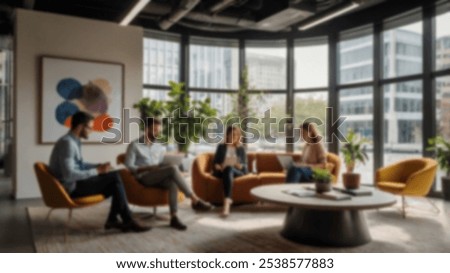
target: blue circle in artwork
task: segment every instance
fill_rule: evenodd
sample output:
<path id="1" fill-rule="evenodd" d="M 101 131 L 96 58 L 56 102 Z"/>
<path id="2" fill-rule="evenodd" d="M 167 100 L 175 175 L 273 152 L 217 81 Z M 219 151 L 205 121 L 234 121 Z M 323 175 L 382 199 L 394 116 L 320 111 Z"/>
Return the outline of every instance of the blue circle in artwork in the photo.
<path id="1" fill-rule="evenodd" d="M 82 97 L 82 86 L 80 82 L 75 79 L 71 78 L 67 78 L 60 80 L 57 85 L 57 91 L 61 97 L 66 98 L 64 99 L 70 100 L 80 98 Z"/>
<path id="2" fill-rule="evenodd" d="M 66 101 L 58 105 L 55 112 L 56 120 L 63 126 L 66 120 L 66 119 L 79 111 L 78 107 L 74 104 L 70 102 Z"/>

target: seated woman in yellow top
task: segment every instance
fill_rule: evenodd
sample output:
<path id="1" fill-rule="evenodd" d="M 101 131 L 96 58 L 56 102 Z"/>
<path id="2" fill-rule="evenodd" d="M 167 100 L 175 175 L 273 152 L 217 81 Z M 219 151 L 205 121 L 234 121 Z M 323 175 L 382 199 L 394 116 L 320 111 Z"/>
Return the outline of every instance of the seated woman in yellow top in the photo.
<path id="1" fill-rule="evenodd" d="M 301 125 L 300 132 L 302 139 L 306 142 L 303 148 L 302 153 L 302 157 L 300 162 L 295 162 L 288 170 L 286 178 L 286 183 L 291 183 L 310 182 L 312 179 L 312 168 L 326 168 L 326 152 L 321 141 L 322 141 L 322 138 L 315 127 L 312 123 L 305 122 Z"/>

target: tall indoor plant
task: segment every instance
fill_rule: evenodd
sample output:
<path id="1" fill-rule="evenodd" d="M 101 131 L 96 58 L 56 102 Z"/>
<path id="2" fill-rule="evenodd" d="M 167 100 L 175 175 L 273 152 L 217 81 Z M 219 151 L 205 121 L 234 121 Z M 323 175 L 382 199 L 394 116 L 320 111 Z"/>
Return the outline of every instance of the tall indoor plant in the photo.
<path id="1" fill-rule="evenodd" d="M 169 83 L 171 89 L 169 93 L 168 92 L 169 100 L 165 103 L 168 113 L 169 121 L 168 132 L 175 142 L 177 144 L 179 152 L 187 153 L 192 142 L 198 142 L 205 133 L 208 126 L 207 118 L 217 116 L 217 110 L 211 106 L 209 97 L 202 101 L 192 100 L 186 93 L 184 87 L 184 83 L 179 83 L 171 81 Z"/>
<path id="2" fill-rule="evenodd" d="M 446 140 L 441 136 L 437 136 L 428 140 L 429 147 L 428 145 L 427 151 L 431 151 L 435 153 L 435 156 L 438 162 L 440 169 L 445 172 L 445 176 L 441 177 L 442 186 L 442 190 L 445 200 L 450 200 L 450 142 Z"/>
<path id="3" fill-rule="evenodd" d="M 357 189 L 360 184 L 360 174 L 354 172 L 355 165 L 359 162 L 364 164 L 368 158 L 368 156 L 364 148 L 364 144 L 369 143 L 368 139 L 359 136 L 350 128 L 346 137 L 347 141 L 344 145 L 341 150 L 344 156 L 344 160 L 346 167 L 346 173 L 343 174 L 343 179 L 344 187 L 348 189 Z"/>
<path id="4" fill-rule="evenodd" d="M 215 117 L 218 111 L 211 106 L 209 97 L 202 101 L 195 100 L 191 100 L 189 96 L 185 93 L 184 87 L 184 83 L 179 83 L 171 81 L 169 83 L 171 89 L 168 95 L 169 99 L 166 101 L 159 101 L 148 98 L 143 98 L 133 105 L 134 108 L 139 110 L 142 121 L 149 117 L 155 117 L 163 119 L 162 139 L 168 142 L 170 138 L 178 145 L 178 152 L 187 153 L 191 143 L 199 141 L 200 137 L 204 135 L 208 125 L 205 121 L 210 117 Z M 144 128 L 142 123 L 141 128 Z"/>
<path id="5" fill-rule="evenodd" d="M 147 117 L 161 118 L 165 117 L 167 115 L 167 111 L 166 107 L 165 102 L 161 101 L 153 100 L 150 98 L 142 98 L 142 99 L 137 102 L 138 103 L 133 104 L 133 108 L 138 110 L 139 111 L 141 120 L 144 121 Z M 162 135 L 162 140 L 166 142 L 168 139 L 165 126 L 163 126 Z M 140 124 L 140 129 L 143 130 L 144 128 L 144 123 Z"/>

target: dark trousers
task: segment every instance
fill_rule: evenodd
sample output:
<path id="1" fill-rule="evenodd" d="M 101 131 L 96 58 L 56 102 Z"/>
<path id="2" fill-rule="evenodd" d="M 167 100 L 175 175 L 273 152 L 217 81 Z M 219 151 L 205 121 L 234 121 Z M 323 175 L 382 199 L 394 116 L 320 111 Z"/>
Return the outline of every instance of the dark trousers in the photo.
<path id="1" fill-rule="evenodd" d="M 307 182 L 311 182 L 312 178 L 312 171 L 310 167 L 301 167 L 291 166 L 288 170 L 286 178 L 286 183 L 296 183 Z"/>
<path id="2" fill-rule="evenodd" d="M 237 177 L 241 176 L 245 174 L 242 170 L 236 169 L 238 168 L 228 166 L 221 172 L 215 172 L 215 176 L 222 179 L 223 183 L 224 192 L 224 196 L 227 198 L 231 198 L 232 192 L 232 186 L 234 178 Z"/>
<path id="3" fill-rule="evenodd" d="M 116 171 L 91 177 L 87 179 L 77 181 L 75 190 L 69 195 L 75 198 L 98 194 L 102 194 L 107 198 L 111 196 L 112 198 L 110 211 L 108 217 L 108 221 L 117 221 L 117 216 L 119 215 L 124 223 L 131 221 L 131 213 L 129 209 L 125 191 L 119 172 Z"/>

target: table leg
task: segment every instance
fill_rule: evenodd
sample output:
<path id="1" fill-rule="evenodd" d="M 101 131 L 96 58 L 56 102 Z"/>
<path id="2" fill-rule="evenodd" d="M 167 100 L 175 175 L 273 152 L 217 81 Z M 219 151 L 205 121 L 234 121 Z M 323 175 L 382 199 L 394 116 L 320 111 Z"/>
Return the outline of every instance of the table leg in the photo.
<path id="1" fill-rule="evenodd" d="M 357 210 L 328 211 L 297 208 L 291 206 L 288 210 L 281 235 L 287 239 L 297 242 L 306 244 L 326 246 L 356 246 L 365 244 L 371 241 L 371 237 L 363 213 Z"/>

